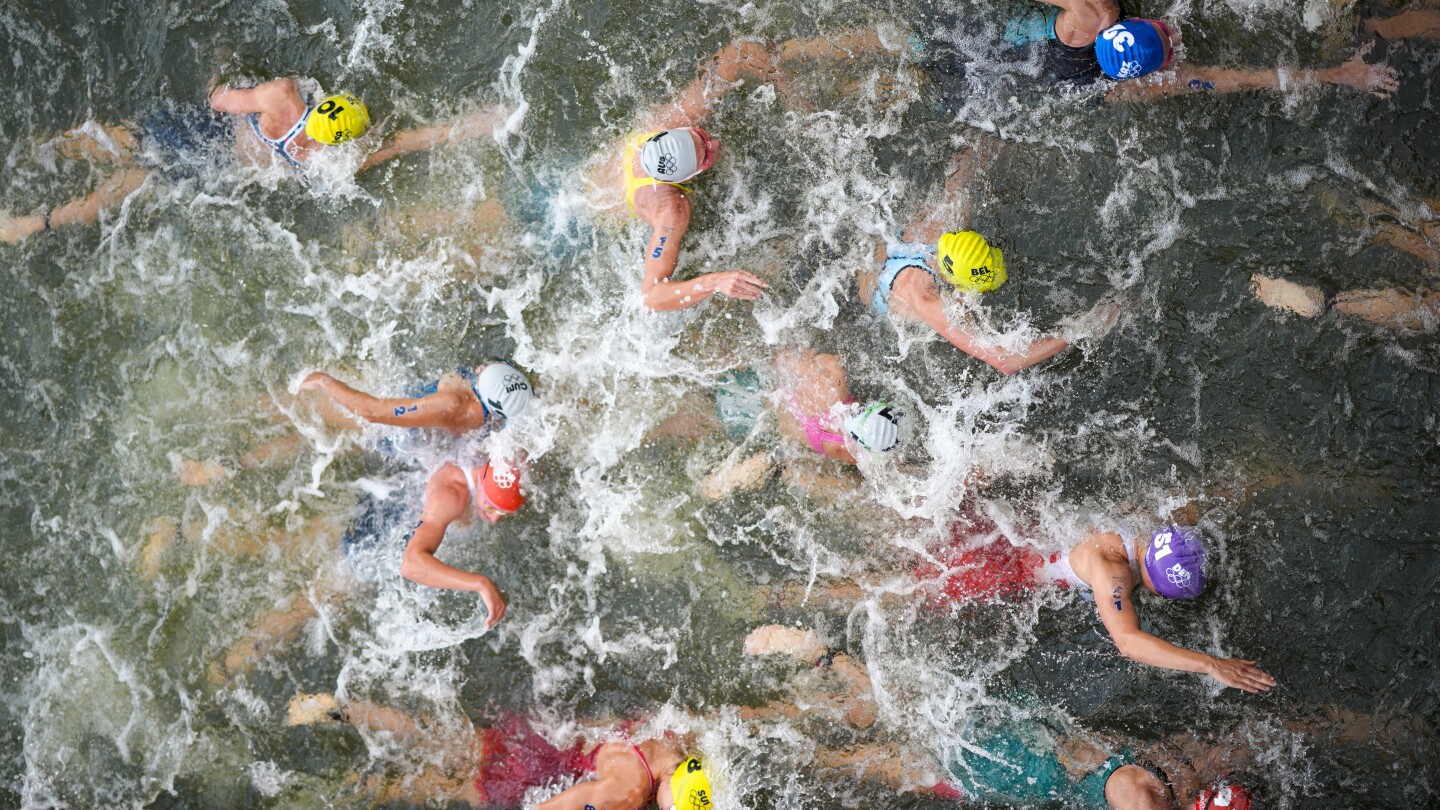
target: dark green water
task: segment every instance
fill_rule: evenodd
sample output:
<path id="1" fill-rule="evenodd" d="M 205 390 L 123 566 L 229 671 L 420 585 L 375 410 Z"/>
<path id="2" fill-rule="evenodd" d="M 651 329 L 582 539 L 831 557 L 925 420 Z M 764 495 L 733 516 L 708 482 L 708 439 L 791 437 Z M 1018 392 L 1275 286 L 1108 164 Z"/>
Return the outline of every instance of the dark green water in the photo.
<path id="1" fill-rule="evenodd" d="M 387 129 L 447 119 L 496 104 L 529 106 L 511 137 L 412 156 L 346 184 L 308 186 L 236 167 L 150 182 L 101 224 L 0 247 L 3 563 L 0 579 L 0 805 L 20 807 L 369 807 L 352 774 L 404 774 L 441 759 L 454 736 L 406 750 L 344 730 L 285 728 L 284 705 L 297 692 L 346 691 L 453 723 L 519 710 L 549 724 L 657 714 L 697 729 L 735 807 L 943 806 L 817 770 L 804 751 L 826 732 L 804 723 L 753 741 L 734 718 L 695 719 L 783 694 L 786 669 L 744 659 L 740 641 L 757 624 L 797 621 L 864 658 L 882 686 L 880 735 L 934 753 L 954 744 L 967 711 L 1028 694 L 1090 727 L 1149 742 L 1180 732 L 1245 736 L 1274 807 L 1422 807 L 1435 803 L 1437 698 L 1437 355 L 1433 328 L 1399 333 L 1331 315 L 1313 322 L 1264 309 L 1248 291 L 1254 271 L 1337 288 L 1433 286 L 1435 267 L 1373 239 L 1387 222 L 1416 228 L 1440 194 L 1434 45 L 1394 42 L 1384 49 L 1403 86 L 1390 101 L 1334 90 L 1110 106 L 1034 93 L 988 43 L 1021 3 L 918 9 L 908 5 L 372 3 L 10 3 L 0 8 L 0 209 L 27 213 L 90 189 L 107 167 L 56 158 L 50 137 L 85 122 L 121 123 L 175 103 L 199 102 L 217 60 L 225 76 L 304 76 L 361 94 Z M 395 577 L 398 546 L 345 563 L 334 534 L 365 487 L 418 503 L 426 469 L 455 448 L 425 443 L 410 466 L 385 465 L 363 440 L 329 433 L 287 393 L 300 371 L 325 367 L 369 390 L 386 391 L 498 353 L 530 370 L 544 398 L 514 437 L 536 463 L 526 515 L 448 539 L 449 559 L 501 582 L 512 611 L 494 633 L 481 634 L 474 600 L 418 593 Z M 700 196 L 681 271 L 751 266 L 772 284 L 765 302 L 714 301 L 689 320 L 642 317 L 635 292 L 644 233 L 599 214 L 580 166 L 693 77 L 697 61 L 738 36 L 777 41 L 882 24 L 893 37 L 940 23 L 968 32 L 969 78 L 949 101 L 900 59 L 809 69 L 788 92 L 749 85 L 725 98 L 706 124 L 728 148 Z M 1259 698 L 1125 664 L 1098 633 L 1092 605 L 1051 594 L 982 611 L 932 611 L 893 596 L 968 503 L 1019 513 L 1043 548 L 1066 548 L 1091 514 L 1156 514 L 1200 496 L 1219 583 L 1199 604 L 1141 608 L 1166 639 L 1210 653 L 1259 658 L 1282 686 Z M 778 484 L 714 505 L 695 486 L 733 447 L 645 437 L 690 392 L 709 392 L 725 370 L 762 361 L 776 344 L 813 345 L 843 355 L 857 396 L 895 395 L 919 416 L 905 471 L 881 466 L 839 507 L 813 501 Z M 851 281 L 879 237 L 915 216 L 956 148 L 991 134 L 1003 143 L 976 187 L 976 227 L 1004 246 L 1013 279 L 985 315 L 997 330 L 1046 329 L 1116 289 L 1127 305 L 1120 329 L 1035 371 L 1004 380 L 945 344 L 880 323 L 856 304 Z M 1348 50 L 1307 29 L 1299 5 L 1238 5 L 1180 10 L 1188 58 L 1198 63 L 1332 65 Z M 263 612 L 338 579 L 348 584 L 303 631 L 222 687 L 206 672 Z M 199 489 L 180 484 L 179 460 L 231 456 L 300 431 L 301 453 Z M 815 576 L 863 581 L 873 596 L 861 605 L 777 606 L 771 594 Z M 1335 708 L 1393 720 L 1397 735 L 1367 744 L 1333 741 L 1318 717 Z M 160 518 L 180 527 L 174 545 L 147 565 L 144 542 Z M 468 215 L 498 201 L 510 224 L 484 231 Z M 978 467 L 999 480 L 982 494 L 958 483 Z"/>

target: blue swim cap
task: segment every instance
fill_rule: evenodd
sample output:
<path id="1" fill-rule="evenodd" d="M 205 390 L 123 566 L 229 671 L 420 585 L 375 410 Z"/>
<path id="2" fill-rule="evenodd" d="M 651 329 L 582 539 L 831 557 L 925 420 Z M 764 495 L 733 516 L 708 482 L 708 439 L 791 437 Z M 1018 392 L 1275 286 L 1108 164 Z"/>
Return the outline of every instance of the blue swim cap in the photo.
<path id="1" fill-rule="evenodd" d="M 1165 61 L 1165 45 L 1160 35 L 1150 22 L 1131 18 L 1119 22 L 1102 32 L 1095 42 L 1097 60 L 1104 73 L 1114 79 L 1121 80 L 1137 78 L 1161 68 Z"/>

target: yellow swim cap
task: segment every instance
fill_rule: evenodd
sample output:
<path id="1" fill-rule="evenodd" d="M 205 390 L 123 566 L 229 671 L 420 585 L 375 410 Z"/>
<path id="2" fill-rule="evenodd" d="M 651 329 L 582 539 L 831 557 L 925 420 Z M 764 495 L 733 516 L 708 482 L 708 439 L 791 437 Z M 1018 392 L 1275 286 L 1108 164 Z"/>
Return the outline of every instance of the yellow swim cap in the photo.
<path id="1" fill-rule="evenodd" d="M 710 810 L 712 806 L 711 801 L 711 787 L 700 760 L 694 756 L 679 764 L 671 777 L 670 783 L 675 810 Z"/>
<path id="2" fill-rule="evenodd" d="M 362 136 L 370 127 L 370 116 L 366 107 L 357 97 L 343 93 L 327 98 L 309 114 L 305 128 L 306 135 L 319 142 L 330 145 L 337 145 Z"/>
<path id="3" fill-rule="evenodd" d="M 984 293 L 995 290 L 1003 284 L 1007 279 L 1002 253 L 999 249 L 991 247 L 983 236 L 973 231 L 968 231 L 946 233 L 938 242 L 937 249 L 941 273 L 952 284 L 964 291 Z"/>

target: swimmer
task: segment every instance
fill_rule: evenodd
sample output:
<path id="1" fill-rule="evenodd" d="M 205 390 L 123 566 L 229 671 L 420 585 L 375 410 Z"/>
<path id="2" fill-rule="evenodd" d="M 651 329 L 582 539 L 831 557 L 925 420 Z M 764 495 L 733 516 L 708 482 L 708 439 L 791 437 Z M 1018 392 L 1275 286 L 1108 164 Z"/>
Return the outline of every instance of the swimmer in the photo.
<path id="1" fill-rule="evenodd" d="M 855 453 L 859 450 L 877 454 L 889 453 L 898 446 L 905 413 L 890 403 L 876 400 L 863 406 L 850 394 L 842 361 L 837 355 L 817 353 L 812 349 L 781 349 L 774 355 L 775 370 L 781 381 L 779 388 L 768 400 L 781 434 L 796 447 L 807 447 L 818 456 L 853 466 L 857 464 Z M 777 463 L 774 453 L 767 451 L 741 460 L 733 457 L 721 468 L 701 481 L 702 494 L 717 501 L 738 489 L 750 489 L 760 486 Z M 793 483 L 811 491 L 843 488 L 847 483 L 834 478 L 788 470 Z"/>
<path id="2" fill-rule="evenodd" d="M 311 401 L 318 416 L 325 423 L 337 429 L 359 431 L 365 422 L 413 428 L 435 428 L 458 434 L 481 430 L 503 429 L 507 417 L 515 417 L 527 410 L 533 391 L 527 378 L 508 363 L 494 361 L 475 369 L 459 368 L 429 383 L 409 387 L 404 398 L 378 398 L 355 389 L 320 371 L 305 375 L 297 389 L 297 393 L 315 392 L 323 395 Z M 173 458 L 174 470 L 181 482 L 190 487 L 204 487 L 244 470 L 252 470 L 292 459 L 304 446 L 301 435 L 290 433 L 263 443 L 238 456 L 224 456 L 198 460 Z M 290 416 L 267 402 L 265 408 L 268 420 L 289 422 Z M 387 454 L 393 451 L 394 443 L 384 439 L 377 448 Z"/>
<path id="3" fill-rule="evenodd" d="M 580 739 L 561 750 L 546 740 L 522 717 L 508 713 L 492 726 L 481 729 L 471 726 L 471 738 L 455 745 L 472 763 L 479 760 L 478 775 L 471 779 L 434 769 L 396 784 L 369 782 L 367 786 L 382 801 L 398 800 L 424 801 L 442 798 L 461 801 L 479 808 L 520 806 L 528 790 L 578 778 L 582 781 L 534 807 L 538 810 L 584 810 L 588 808 L 635 810 L 657 805 L 663 810 L 710 810 L 712 789 L 701 759 L 694 755 L 694 738 L 666 730 L 656 738 L 634 740 L 622 725 L 622 740 L 590 744 Z M 434 733 L 426 724 L 399 711 L 355 699 L 342 700 L 331 694 L 299 695 L 291 701 L 287 714 L 287 726 L 336 722 L 348 724 L 365 733 L 379 732 L 412 740 L 415 746 L 433 742 Z"/>
<path id="4" fill-rule="evenodd" d="M 722 151 L 719 139 L 697 126 L 712 106 L 747 75 L 763 82 L 771 69 L 763 47 L 747 43 L 726 47 L 710 62 L 705 75 L 696 80 L 671 104 L 662 105 L 650 114 L 639 135 L 629 139 L 610 164 L 634 216 L 653 228 L 644 253 L 642 304 L 651 311 L 672 311 L 693 307 L 717 294 L 748 300 L 757 300 L 768 286 L 761 278 L 742 270 L 706 273 L 681 282 L 672 281 L 679 259 L 681 242 L 691 223 L 692 180 L 711 167 Z"/>
<path id="5" fill-rule="evenodd" d="M 819 764 L 888 783 L 899 790 L 926 787 L 937 795 L 989 803 L 1025 805 L 1062 800 L 1067 807 L 1126 810 L 1145 808 L 1176 808 L 1181 797 L 1225 795 L 1249 799 L 1249 789 L 1231 780 L 1234 773 L 1245 770 L 1252 758 L 1247 750 L 1233 745 L 1205 743 L 1187 735 L 1151 746 L 1116 746 L 1077 730 L 1059 733 L 1048 723 L 1022 714 L 1015 718 L 972 718 L 968 736 L 983 754 L 963 754 L 940 764 L 945 774 L 893 744 L 863 744 L 840 750 L 820 747 L 815 750 Z M 829 652 L 813 631 L 774 625 L 755 629 L 746 637 L 745 652 L 750 655 L 784 655 L 805 663 L 843 660 L 849 674 L 828 684 L 843 692 L 850 683 L 854 691 L 830 699 L 843 705 L 874 707 L 865 665 L 844 654 Z M 859 711 L 858 716 L 873 719 L 873 715 Z"/>
<path id="6" fill-rule="evenodd" d="M 1398 73 L 1385 64 L 1369 65 L 1364 60 L 1373 43 L 1366 43 L 1338 67 L 1295 70 L 1283 68 L 1259 69 L 1203 67 L 1175 61 L 1175 48 L 1179 42 L 1178 29 L 1163 22 L 1120 17 L 1118 4 L 1111 0 L 1088 4 L 1081 0 L 1041 0 L 1057 7 L 1046 14 L 1030 15 L 1014 21 L 1007 29 L 1006 38 L 1013 47 L 1042 42 L 1047 50 L 1042 80 L 1053 85 L 1088 85 L 1102 79 L 1113 82 L 1103 96 L 1108 101 L 1145 101 L 1165 96 L 1198 93 L 1215 94 L 1257 90 L 1287 91 L 1322 85 L 1344 86 L 1386 98 L 1399 88 Z M 773 66 L 783 76 L 817 59 L 840 63 L 872 54 L 909 59 L 944 98 L 958 99 L 974 90 L 964 81 L 965 63 L 974 56 L 957 53 L 952 43 L 932 37 L 929 29 L 919 29 L 908 41 L 869 30 L 833 33 L 819 39 L 786 41 L 774 49 Z"/>
<path id="7" fill-rule="evenodd" d="M 1406 39 L 1440 40 L 1440 5 L 1433 0 L 1419 3 L 1420 8 L 1411 8 L 1394 15 L 1386 17 L 1369 17 L 1363 21 L 1363 27 L 1366 32 L 1391 40 Z"/>
<path id="8" fill-rule="evenodd" d="M 1339 84 L 1388 98 L 1399 86 L 1396 71 L 1384 65 L 1370 66 L 1363 61 L 1372 44 L 1364 44 L 1350 60 L 1336 68 L 1306 71 L 1235 69 L 1191 66 L 1187 63 L 1175 64 L 1175 49 L 1180 40 L 1176 29 L 1162 21 L 1122 16 L 1117 0 L 1041 0 L 1057 8 L 1048 15 L 1035 38 L 1045 42 L 1047 74 L 1053 82 L 1086 85 L 1105 78 L 1119 83 L 1107 95 L 1121 101 L 1194 92 L 1218 93 L 1264 89 L 1288 90 L 1308 85 Z M 1129 81 L 1155 74 L 1145 82 Z"/>
<path id="9" fill-rule="evenodd" d="M 978 536 L 981 540 L 942 554 L 939 563 L 926 563 L 915 572 L 918 578 L 935 582 L 933 600 L 939 603 L 961 603 L 1019 595 L 1047 585 L 1078 589 L 1087 598 L 1093 597 L 1102 622 L 1121 656 L 1152 666 L 1207 675 L 1222 685 L 1252 693 L 1266 692 L 1277 683 L 1252 660 L 1221 658 L 1179 647 L 1142 630 L 1132 592 L 1137 585 L 1168 600 L 1188 600 L 1201 596 L 1206 582 L 1203 539 L 1196 529 L 1171 526 L 1160 528 L 1149 537 L 1127 539 L 1117 532 L 1093 530 L 1067 552 L 1042 553 L 1014 545 L 991 524 L 981 523 L 968 536 Z M 832 587 L 807 588 L 803 597 L 852 602 L 863 594 L 854 583 L 839 583 Z"/>
<path id="10" fill-rule="evenodd" d="M 893 313 L 905 319 L 922 321 L 958 349 L 984 362 L 1007 376 L 1049 359 L 1069 347 L 1071 342 L 1059 336 L 1045 336 L 1016 351 L 987 343 L 967 327 L 951 323 L 942 296 L 942 280 L 966 296 L 979 296 L 999 288 L 1008 279 L 1003 253 L 974 230 L 946 231 L 945 221 L 969 220 L 970 199 L 967 190 L 974 175 L 978 149 L 958 154 L 944 186 L 944 201 L 934 205 L 926 215 L 905 229 L 902 243 L 877 245 L 871 265 L 857 270 L 859 295 L 878 316 Z M 1103 301 L 1090 314 L 1099 318 L 1097 333 L 1103 334 L 1117 322 L 1120 312 L 1117 306 Z"/>
<path id="11" fill-rule="evenodd" d="M 1308 318 L 1318 318 L 1331 311 L 1344 316 L 1359 318 L 1379 326 L 1400 330 L 1432 329 L 1440 319 L 1440 291 L 1432 290 L 1407 291 L 1389 288 L 1354 290 L 1336 292 L 1302 285 L 1285 279 L 1253 274 L 1251 278 L 1253 292 L 1262 303 L 1269 307 L 1293 313 Z"/>
<path id="12" fill-rule="evenodd" d="M 507 609 L 506 600 L 492 581 L 486 576 L 461 570 L 440 561 L 435 557 L 450 524 L 459 521 L 468 521 L 473 504 L 474 515 L 494 524 L 517 511 L 526 503 L 515 471 L 497 470 L 493 464 L 461 467 L 453 463 L 446 463 L 431 476 L 427 485 L 422 513 L 407 541 L 400 569 L 401 576 L 427 587 L 478 592 L 489 613 L 485 627 L 492 627 L 502 619 Z"/>
<path id="13" fill-rule="evenodd" d="M 428 481 L 423 511 L 407 535 L 399 573 L 407 579 L 429 587 L 478 592 L 488 612 L 486 627 L 493 627 L 505 614 L 508 603 L 490 578 L 451 567 L 434 557 L 451 523 L 465 524 L 478 517 L 492 525 L 516 513 L 526 502 L 516 471 L 498 471 L 492 463 L 464 467 L 446 462 Z M 307 623 L 320 614 L 315 602 L 332 602 L 346 595 L 342 584 L 324 576 L 307 590 L 262 613 L 209 671 L 210 680 L 219 686 L 249 669 L 272 650 L 296 637 Z M 333 520 L 317 523 L 317 527 L 298 537 L 266 538 L 282 548 L 313 548 L 318 537 L 339 538 L 339 545 L 347 557 L 356 548 L 379 542 L 412 514 L 403 504 L 365 496 L 342 532 Z M 174 520 L 156 521 L 140 557 L 145 570 L 154 577 L 164 553 L 173 545 Z M 257 555 L 267 547 L 258 543 L 245 551 Z"/>
<path id="14" fill-rule="evenodd" d="M 299 170 L 321 149 L 350 142 L 366 134 L 372 121 L 364 103 L 349 93 L 339 93 L 312 105 L 302 94 L 296 79 L 286 78 L 243 89 L 221 84 L 210 93 L 208 109 L 194 107 L 152 115 L 136 123 L 114 126 L 90 124 L 62 135 L 59 145 L 62 156 L 119 164 L 122 169 L 106 179 L 89 195 L 31 216 L 0 215 L 0 241 L 16 243 L 31 235 L 63 226 L 92 224 L 142 186 L 157 171 L 183 174 L 235 154 L 250 163 L 272 159 L 291 169 Z M 367 170 L 395 157 L 498 131 L 508 117 L 508 110 L 492 109 L 447 125 L 425 127 L 394 133 L 360 163 L 358 171 Z M 240 122 L 232 126 L 215 113 L 244 116 Z"/>
<path id="15" fill-rule="evenodd" d="M 473 370 L 462 369 L 446 374 L 416 397 L 396 398 L 379 398 L 353 388 L 322 372 L 312 372 L 301 381 L 299 391 L 317 392 L 365 422 L 413 428 L 435 428 L 459 434 L 484 428 L 500 428 L 510 419 L 518 417 L 528 409 L 533 393 L 530 383 L 524 375 L 508 363 L 493 361 Z"/>

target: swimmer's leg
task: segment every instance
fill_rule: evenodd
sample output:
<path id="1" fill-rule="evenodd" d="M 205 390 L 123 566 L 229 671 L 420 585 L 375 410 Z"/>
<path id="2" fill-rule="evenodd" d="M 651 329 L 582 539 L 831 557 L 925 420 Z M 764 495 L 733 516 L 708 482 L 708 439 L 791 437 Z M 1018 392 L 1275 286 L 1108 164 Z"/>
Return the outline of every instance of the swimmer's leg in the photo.
<path id="1" fill-rule="evenodd" d="M 82 160 L 93 163 L 117 163 L 135 165 L 139 151 L 139 143 L 134 133 L 128 127 L 91 123 L 65 132 L 42 144 L 42 148 L 53 147 L 62 158 L 73 160 Z"/>
<path id="2" fill-rule="evenodd" d="M 865 592 L 860 586 L 852 582 L 817 582 L 812 585 L 793 582 L 783 584 L 768 603 L 771 607 L 783 609 L 815 605 L 840 606 L 852 606 L 864 598 Z"/>
<path id="3" fill-rule="evenodd" d="M 401 711 L 359 699 L 339 700 L 332 694 L 299 695 L 292 699 L 287 710 L 286 726 L 309 725 L 327 722 L 345 722 L 370 733 L 383 733 L 414 747 L 435 747 L 437 730 L 427 727 L 415 718 Z M 482 749 L 479 736 L 472 728 L 469 739 L 459 745 L 444 747 L 458 766 L 452 769 L 431 766 L 417 774 L 409 774 L 401 780 L 370 776 L 364 780 L 365 790 L 379 803 L 399 802 L 422 803 L 435 800 L 462 801 L 472 806 L 479 806 L 480 796 L 468 768 L 458 763 L 478 763 Z"/>
<path id="4" fill-rule="evenodd" d="M 120 203 L 143 184 L 150 176 L 150 170 L 134 168 L 117 173 L 105 181 L 93 192 L 85 197 L 53 209 L 50 214 L 50 227 L 93 224 L 99 220 L 102 211 Z"/>
<path id="5" fill-rule="evenodd" d="M 1367 18 L 1363 24 L 1366 33 L 1375 34 L 1390 40 L 1401 39 L 1416 39 L 1435 40 L 1440 39 L 1440 10 L 1432 9 L 1412 9 L 1390 17 L 1382 18 Z"/>
<path id="6" fill-rule="evenodd" d="M 147 169 L 133 168 L 119 172 L 106 180 L 91 194 L 58 207 L 46 214 L 12 217 L 0 214 L 0 241 L 16 243 L 38 232 L 69 225 L 88 225 L 97 223 L 103 211 L 121 202 L 142 185 L 151 174 Z"/>
<path id="7" fill-rule="evenodd" d="M 843 750 L 821 747 L 815 749 L 816 762 L 823 768 L 844 771 L 858 778 L 878 781 L 898 791 L 935 791 L 945 785 L 945 778 L 928 765 L 925 757 L 911 755 L 896 746 L 883 744 L 863 744 Z"/>
<path id="8" fill-rule="evenodd" d="M 816 468 L 822 463 L 818 456 L 815 460 L 807 459 L 789 464 L 783 469 L 783 479 L 787 487 L 798 492 L 809 499 L 833 503 L 860 488 L 861 482 L 858 476 L 848 469 L 845 474 L 835 474 Z"/>
<path id="9" fill-rule="evenodd" d="M 304 625 L 319 614 L 313 603 L 306 597 L 298 596 L 286 607 L 262 615 L 252 630 L 231 646 L 223 658 L 209 666 L 208 675 L 211 684 L 221 686 L 253 667 L 261 657 L 297 636 Z"/>
<path id="10" fill-rule="evenodd" d="M 806 40 L 792 39 L 781 44 L 776 62 L 777 66 L 800 60 L 838 62 L 866 55 L 897 52 L 884 43 L 876 30 L 867 30 Z"/>
<path id="11" fill-rule="evenodd" d="M 143 575 L 148 579 L 154 579 L 158 574 L 165 555 L 175 544 L 180 537 L 179 521 L 169 516 L 161 516 L 150 521 L 144 528 L 146 535 L 138 556 L 138 564 Z"/>
<path id="12" fill-rule="evenodd" d="M 1342 314 L 1360 318 L 1380 326 L 1395 329 L 1422 329 L 1432 327 L 1440 316 L 1440 293 L 1429 291 L 1408 292 L 1394 289 L 1377 289 L 1373 290 L 1357 290 L 1338 293 L 1334 298 L 1333 309 Z"/>
<path id="13" fill-rule="evenodd" d="M 1319 288 L 1303 286 L 1287 280 L 1255 274 L 1251 278 L 1253 292 L 1262 303 L 1271 308 L 1286 310 L 1308 318 L 1320 317 L 1326 310 L 1325 293 Z"/>
<path id="14" fill-rule="evenodd" d="M 716 404 L 712 395 L 703 390 L 691 389 L 679 399 L 676 410 L 648 432 L 647 439 L 678 438 L 701 440 L 720 432 L 723 427 L 716 413 Z"/>
<path id="15" fill-rule="evenodd" d="M 743 459 L 738 458 L 739 448 L 725 461 L 720 468 L 703 478 L 700 483 L 701 494 L 711 500 L 721 500 L 741 490 L 750 491 L 761 487 L 776 465 L 770 451 L 761 452 Z"/>
<path id="16" fill-rule="evenodd" d="M 1421 221 L 1412 225 L 1405 223 L 1406 217 L 1393 207 L 1371 199 L 1361 198 L 1356 202 L 1361 211 L 1379 230 L 1375 240 L 1417 257 L 1432 267 L 1440 267 L 1440 223 L 1432 221 Z M 1352 227 L 1362 227 L 1361 223 L 1337 215 L 1337 219 Z M 1435 201 L 1424 201 L 1432 211 L 1440 210 L 1440 204 Z M 1322 197 L 1322 203 L 1327 202 L 1328 197 Z M 1339 207 L 1333 202 L 1330 207 Z"/>

